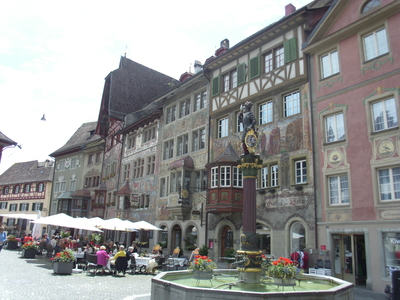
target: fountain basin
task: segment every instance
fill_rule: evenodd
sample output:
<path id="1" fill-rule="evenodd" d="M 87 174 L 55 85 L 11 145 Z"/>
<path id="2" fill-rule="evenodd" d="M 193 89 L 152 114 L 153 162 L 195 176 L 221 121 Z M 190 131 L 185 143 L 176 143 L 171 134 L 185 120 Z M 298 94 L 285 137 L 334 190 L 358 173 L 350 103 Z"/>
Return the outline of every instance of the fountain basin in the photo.
<path id="1" fill-rule="evenodd" d="M 152 300 L 166 299 L 183 299 L 187 300 L 214 299 L 218 299 L 243 300 L 243 296 L 247 299 L 265 299 L 272 300 L 285 299 L 308 300 L 336 300 L 353 299 L 353 284 L 333 277 L 304 274 L 298 278 L 296 286 L 292 287 L 282 287 L 275 285 L 272 281 L 268 281 L 256 288 L 252 287 L 252 283 L 247 289 L 245 284 L 238 284 L 238 272 L 235 270 L 230 270 L 214 269 L 214 276 L 212 280 L 196 280 L 192 278 L 191 272 L 186 270 L 182 271 L 163 272 L 152 278 L 151 297 Z"/>

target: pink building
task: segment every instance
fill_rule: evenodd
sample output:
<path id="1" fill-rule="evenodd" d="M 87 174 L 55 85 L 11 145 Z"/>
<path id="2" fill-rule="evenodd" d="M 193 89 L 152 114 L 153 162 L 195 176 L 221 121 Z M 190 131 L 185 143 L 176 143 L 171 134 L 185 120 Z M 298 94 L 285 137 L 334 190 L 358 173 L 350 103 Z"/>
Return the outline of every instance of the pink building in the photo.
<path id="1" fill-rule="evenodd" d="M 399 111 L 400 52 L 396 51 L 400 45 L 398 30 L 400 26 L 400 2 L 388 0 L 338 0 L 331 8 L 309 38 L 303 50 L 310 55 L 310 69 L 312 76 L 310 84 L 313 114 L 313 134 L 315 154 L 315 187 L 317 210 L 318 246 L 329 251 L 327 257 L 322 259 L 330 259 L 332 266 L 332 275 L 379 292 L 383 292 L 385 285 L 390 283 L 390 268 L 400 268 L 400 188 L 399 129 L 398 125 Z"/>

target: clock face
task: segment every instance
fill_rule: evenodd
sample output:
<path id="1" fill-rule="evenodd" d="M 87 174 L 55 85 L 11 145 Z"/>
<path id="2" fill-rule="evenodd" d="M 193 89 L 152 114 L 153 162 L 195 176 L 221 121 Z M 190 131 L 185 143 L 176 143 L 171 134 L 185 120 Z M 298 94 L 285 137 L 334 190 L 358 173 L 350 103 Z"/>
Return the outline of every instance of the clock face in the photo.
<path id="1" fill-rule="evenodd" d="M 181 193 L 181 197 L 184 198 L 188 198 L 189 194 L 190 193 L 186 190 L 182 190 Z"/>
<path id="2" fill-rule="evenodd" d="M 387 157 L 392 155 L 395 149 L 395 146 L 392 140 L 384 140 L 380 142 L 378 146 L 378 154 L 382 157 Z"/>

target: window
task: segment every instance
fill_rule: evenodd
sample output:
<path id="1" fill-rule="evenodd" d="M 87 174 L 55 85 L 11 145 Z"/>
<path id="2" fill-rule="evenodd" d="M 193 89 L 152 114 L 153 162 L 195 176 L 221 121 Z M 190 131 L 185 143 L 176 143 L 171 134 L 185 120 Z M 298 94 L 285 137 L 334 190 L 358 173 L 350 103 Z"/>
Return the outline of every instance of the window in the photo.
<path id="1" fill-rule="evenodd" d="M 24 188 L 24 192 L 27 193 L 29 193 L 31 189 L 31 185 L 29 184 L 25 184 Z"/>
<path id="2" fill-rule="evenodd" d="M 174 121 L 175 121 L 176 117 L 176 105 L 173 105 L 169 107 L 168 106 L 167 111 L 166 124 L 168 124 Z"/>
<path id="3" fill-rule="evenodd" d="M 272 101 L 268 101 L 270 102 L 263 103 L 259 105 L 259 125 L 265 124 L 273 121 L 273 105 Z"/>
<path id="4" fill-rule="evenodd" d="M 129 163 L 127 164 L 125 164 L 124 167 L 123 176 L 122 180 L 124 181 L 129 179 L 130 177 L 130 172 L 131 164 Z"/>
<path id="5" fill-rule="evenodd" d="M 272 165 L 271 168 L 271 187 L 275 187 L 279 185 L 278 169 L 278 165 Z"/>
<path id="6" fill-rule="evenodd" d="M 38 183 L 37 186 L 36 191 L 39 192 L 43 192 L 44 190 L 44 183 Z"/>
<path id="7" fill-rule="evenodd" d="M 0 202 L 0 209 L 7 209 L 7 202 Z"/>
<path id="8" fill-rule="evenodd" d="M 300 113 L 300 96 L 299 92 L 293 92 L 293 93 L 285 95 L 284 98 L 284 117 L 286 117 L 294 115 Z"/>
<path id="9" fill-rule="evenodd" d="M 399 126 L 398 125 L 397 113 L 394 97 L 389 99 L 383 100 L 372 104 L 372 113 L 374 129 L 375 132 Z"/>
<path id="10" fill-rule="evenodd" d="M 379 181 L 380 195 L 380 200 L 384 201 L 389 200 L 396 200 L 400 199 L 400 167 L 396 167 L 392 168 L 378 170 Z"/>
<path id="11" fill-rule="evenodd" d="M 99 163 L 101 159 L 101 152 L 99 152 L 95 154 L 95 163 Z"/>
<path id="12" fill-rule="evenodd" d="M 335 50 L 321 57 L 321 70 L 322 78 L 326 78 L 335 74 L 339 73 L 339 65 L 338 54 L 337 50 Z"/>
<path id="13" fill-rule="evenodd" d="M 180 118 L 181 118 L 190 114 L 190 99 L 186 99 L 186 100 L 180 102 Z"/>
<path id="14" fill-rule="evenodd" d="M 9 209 L 9 211 L 17 211 L 17 205 L 15 202 L 14 204 L 10 204 Z"/>
<path id="15" fill-rule="evenodd" d="M 61 182 L 60 183 L 60 192 L 65 192 L 66 190 L 66 181 L 65 180 Z"/>
<path id="16" fill-rule="evenodd" d="M 14 186 L 14 192 L 12 193 L 16 194 L 20 193 L 20 187 L 21 186 L 18 185 Z"/>
<path id="17" fill-rule="evenodd" d="M 192 147 L 192 151 L 200 150 L 205 148 L 205 138 L 206 140 L 205 132 L 205 128 L 202 128 L 192 132 L 192 140 L 193 144 Z"/>
<path id="18" fill-rule="evenodd" d="M 189 153 L 188 152 L 188 134 L 186 134 L 177 138 L 177 156 L 178 156 Z"/>
<path id="19" fill-rule="evenodd" d="M 328 178 L 329 190 L 329 201 L 330 205 L 348 204 L 349 202 L 348 181 L 348 177 L 345 173 L 344 175 L 331 176 Z"/>
<path id="20" fill-rule="evenodd" d="M 59 165 L 59 171 L 61 171 L 65 170 L 65 160 L 60 160 Z"/>
<path id="21" fill-rule="evenodd" d="M 75 191 L 76 189 L 76 180 L 74 179 L 70 181 L 70 189 L 68 190 L 72 191 Z"/>
<path id="22" fill-rule="evenodd" d="M 222 187 L 226 187 L 231 186 L 231 167 L 229 166 L 221 166 L 220 169 L 220 186 Z"/>
<path id="23" fill-rule="evenodd" d="M 240 111 L 236 113 L 236 132 L 242 132 L 244 130 L 243 128 L 243 124 L 244 123 L 240 122 L 239 117 L 241 113 Z"/>
<path id="24" fill-rule="evenodd" d="M 260 188 L 277 187 L 279 184 L 278 169 L 278 165 L 271 165 L 262 168 L 260 174 L 261 178 L 260 183 Z"/>
<path id="25" fill-rule="evenodd" d="M 131 149 L 135 147 L 136 145 L 136 136 L 129 136 L 128 139 L 128 149 Z"/>
<path id="26" fill-rule="evenodd" d="M 143 142 L 145 143 L 156 138 L 156 128 L 154 125 L 153 127 L 145 129 L 143 133 Z"/>
<path id="27" fill-rule="evenodd" d="M 164 160 L 167 159 L 169 159 L 173 157 L 173 153 L 174 141 L 173 139 L 165 142 L 164 143 Z"/>
<path id="28" fill-rule="evenodd" d="M 88 165 L 90 165 L 94 163 L 94 154 L 90 154 L 88 160 Z"/>
<path id="29" fill-rule="evenodd" d="M 72 157 L 71 160 L 71 167 L 70 168 L 72 169 L 76 169 L 77 165 L 77 157 Z"/>
<path id="30" fill-rule="evenodd" d="M 175 172 L 171 172 L 173 173 L 170 173 L 170 192 L 172 192 L 173 193 L 178 191 L 177 174 Z"/>
<path id="31" fill-rule="evenodd" d="M 333 142 L 346 139 L 345 138 L 344 121 L 343 113 L 340 113 L 326 117 L 325 122 L 325 129 L 326 141 L 327 143 L 332 142 Z"/>
<path id="32" fill-rule="evenodd" d="M 307 169 L 306 160 L 297 160 L 299 161 L 295 161 L 295 183 L 298 184 L 302 184 L 307 183 Z"/>
<path id="33" fill-rule="evenodd" d="M 368 61 L 377 57 L 385 54 L 389 52 L 386 33 L 386 29 L 382 28 L 367 35 L 363 37 L 364 49 L 365 61 Z"/>
<path id="34" fill-rule="evenodd" d="M 144 165 L 144 158 L 139 158 L 138 160 L 134 162 L 133 167 L 133 178 L 138 178 L 143 177 Z"/>
<path id="35" fill-rule="evenodd" d="M 37 203 L 32 203 L 32 211 L 39 211 L 37 210 L 42 211 L 43 209 L 43 203 L 41 202 L 35 202 Z"/>
<path id="36" fill-rule="evenodd" d="M 19 211 L 28 211 L 29 205 L 29 203 L 20 203 L 20 206 Z"/>
<path id="37" fill-rule="evenodd" d="M 3 187 L 2 193 L 3 195 L 7 195 L 9 192 L 9 187 L 7 186 L 5 187 Z"/>
<path id="38" fill-rule="evenodd" d="M 261 169 L 261 188 L 267 188 L 268 186 L 268 172 L 269 168 L 267 167 L 265 167 Z"/>
<path id="39" fill-rule="evenodd" d="M 207 171 L 203 170 L 204 171 L 199 171 L 195 172 L 195 185 L 196 191 L 202 191 L 207 189 Z"/>
<path id="40" fill-rule="evenodd" d="M 234 166 L 233 169 L 233 186 L 236 187 L 243 187 L 242 172 L 242 170 L 237 167 Z"/>
<path id="41" fill-rule="evenodd" d="M 398 254 L 400 242 L 400 232 L 392 231 L 394 232 L 384 232 L 382 233 L 383 243 L 382 243 L 384 251 L 381 252 L 384 253 L 384 264 L 386 267 L 386 274 L 384 274 L 384 276 L 389 277 L 391 276 L 391 271 L 394 270 L 398 270 Z"/>
<path id="42" fill-rule="evenodd" d="M 92 179 L 91 177 L 86 177 L 85 180 L 85 187 L 87 188 L 91 187 Z"/>
<path id="43" fill-rule="evenodd" d="M 273 69 L 273 59 L 272 52 L 269 52 L 264 55 L 264 69 L 265 73 L 271 72 Z"/>
<path id="44" fill-rule="evenodd" d="M 228 90 L 233 89 L 237 87 L 237 71 L 236 69 L 227 73 L 222 76 L 223 80 L 223 92 L 230 91 Z"/>
<path id="45" fill-rule="evenodd" d="M 284 48 L 282 45 L 281 47 L 274 49 L 275 67 L 276 68 L 278 68 L 284 65 Z"/>
<path id="46" fill-rule="evenodd" d="M 218 120 L 218 138 L 220 138 L 228 136 L 228 119 L 227 117 Z"/>
<path id="47" fill-rule="evenodd" d="M 155 155 L 153 155 L 148 157 L 147 158 L 147 175 L 151 175 L 154 174 L 155 170 Z"/>
<path id="48" fill-rule="evenodd" d="M 218 186 L 218 167 L 213 167 L 211 170 L 211 188 L 219 187 Z"/>
<path id="49" fill-rule="evenodd" d="M 207 93 L 207 91 L 203 91 L 194 95 L 195 101 L 195 105 L 194 103 L 193 111 L 197 111 L 205 107 L 206 107 Z"/>

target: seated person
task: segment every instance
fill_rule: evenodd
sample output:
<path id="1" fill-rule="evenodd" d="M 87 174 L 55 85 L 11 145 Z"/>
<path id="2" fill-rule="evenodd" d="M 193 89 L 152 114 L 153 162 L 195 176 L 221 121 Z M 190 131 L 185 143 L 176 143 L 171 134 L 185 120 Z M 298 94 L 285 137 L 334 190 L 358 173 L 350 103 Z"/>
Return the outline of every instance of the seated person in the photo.
<path id="1" fill-rule="evenodd" d="M 124 249 L 126 248 L 122 245 L 119 246 L 119 251 L 112 257 L 110 262 L 111 262 L 112 265 L 115 265 L 116 270 L 118 273 L 122 271 L 124 275 L 128 266 L 128 258 Z"/>
<path id="2" fill-rule="evenodd" d="M 101 246 L 99 251 L 96 252 L 97 260 L 97 264 L 102 266 L 102 275 L 106 274 L 105 273 L 105 269 L 107 268 L 107 269 L 111 274 L 110 258 L 107 252 L 106 253 L 106 248 L 105 246 Z"/>
<path id="3" fill-rule="evenodd" d="M 27 234 L 29 235 L 26 235 L 22 241 L 24 243 L 28 242 L 29 241 L 33 241 L 33 239 L 31 235 L 32 234 Z"/>

